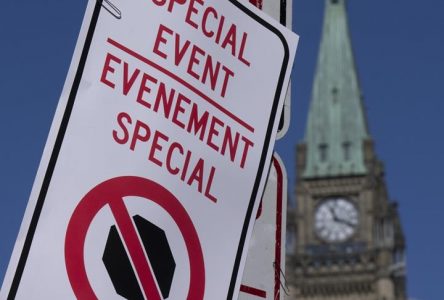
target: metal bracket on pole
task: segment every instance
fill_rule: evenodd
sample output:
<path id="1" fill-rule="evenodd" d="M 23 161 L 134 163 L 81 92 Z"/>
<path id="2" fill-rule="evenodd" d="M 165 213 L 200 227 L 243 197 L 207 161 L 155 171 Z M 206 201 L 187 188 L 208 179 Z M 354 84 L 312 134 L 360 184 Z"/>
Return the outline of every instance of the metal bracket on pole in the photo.
<path id="1" fill-rule="evenodd" d="M 102 7 L 106 9 L 109 13 L 115 17 L 115 18 L 120 20 L 122 18 L 122 14 L 118 7 L 115 5 L 109 0 L 102 0 Z M 97 0 L 99 1 L 101 0 Z"/>

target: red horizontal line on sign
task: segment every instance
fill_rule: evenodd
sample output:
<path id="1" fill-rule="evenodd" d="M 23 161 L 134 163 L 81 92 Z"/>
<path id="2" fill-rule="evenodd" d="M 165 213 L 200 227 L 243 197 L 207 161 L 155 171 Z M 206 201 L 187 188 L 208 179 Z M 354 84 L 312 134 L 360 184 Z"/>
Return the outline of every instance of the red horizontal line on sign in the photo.
<path id="1" fill-rule="evenodd" d="M 254 133 L 254 128 L 221 105 L 201 91 L 186 81 L 170 71 L 154 62 L 134 51 L 130 49 L 116 41 L 108 37 L 108 43 L 125 52 L 135 58 L 156 69 L 186 87 L 193 92 L 212 105 L 217 109 L 232 119 L 252 133 Z"/>
<path id="2" fill-rule="evenodd" d="M 240 290 L 242 292 L 246 293 L 263 298 L 266 298 L 266 291 L 265 291 L 248 286 L 244 285 L 241 285 Z"/>

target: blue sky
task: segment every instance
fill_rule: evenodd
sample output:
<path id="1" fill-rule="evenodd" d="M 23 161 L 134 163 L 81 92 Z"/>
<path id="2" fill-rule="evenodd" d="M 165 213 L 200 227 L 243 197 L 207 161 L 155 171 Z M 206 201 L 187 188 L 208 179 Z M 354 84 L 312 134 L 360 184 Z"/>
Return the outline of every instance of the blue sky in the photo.
<path id="1" fill-rule="evenodd" d="M 444 228 L 444 205 L 442 193 L 444 162 L 444 140 L 441 132 L 444 127 L 444 74 L 444 19 L 442 15 L 444 4 L 443 0 L 392 0 L 354 0 L 349 3 L 349 19 L 354 49 L 369 122 L 370 132 L 375 141 L 377 154 L 385 163 L 387 181 L 391 198 L 398 201 L 408 244 L 408 286 L 410 298 L 417 300 L 441 300 L 444 296 L 441 285 L 444 277 L 444 240 L 442 232 Z M 0 92 L 0 129 L 0 190 L 2 194 L 0 205 L 0 281 L 2 281 L 26 205 L 59 96 L 66 76 L 87 1 L 39 1 L 3 1 L 0 22 Z M 324 0 L 294 0 L 294 29 L 301 37 L 293 73 L 293 93 L 291 129 L 285 138 L 277 143 L 277 150 L 285 162 L 291 187 L 294 183 L 294 147 L 303 137 L 321 30 Z"/>

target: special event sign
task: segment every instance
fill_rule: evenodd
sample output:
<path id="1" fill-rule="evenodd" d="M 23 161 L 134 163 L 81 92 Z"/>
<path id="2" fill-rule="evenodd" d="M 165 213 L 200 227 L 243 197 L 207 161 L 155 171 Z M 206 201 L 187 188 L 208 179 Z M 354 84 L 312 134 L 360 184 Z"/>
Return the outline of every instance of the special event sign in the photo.
<path id="1" fill-rule="evenodd" d="M 121 0 L 103 1 L 90 0 L 68 76 L 59 103 L 22 225 L 0 295 L 2 299 L 122 299 L 237 299 L 249 239 L 265 183 L 298 37 L 249 4 L 232 0 Z"/>

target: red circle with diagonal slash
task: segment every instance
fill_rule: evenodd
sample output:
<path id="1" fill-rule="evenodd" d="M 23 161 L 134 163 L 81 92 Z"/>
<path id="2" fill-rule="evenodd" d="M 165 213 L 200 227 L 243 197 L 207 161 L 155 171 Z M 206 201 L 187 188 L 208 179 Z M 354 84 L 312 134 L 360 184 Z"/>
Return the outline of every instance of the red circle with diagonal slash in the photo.
<path id="1" fill-rule="evenodd" d="M 74 211 L 68 225 L 65 241 L 65 260 L 68 276 L 73 290 L 77 298 L 91 300 L 98 299 L 87 277 L 84 255 L 85 242 L 88 230 L 93 220 L 97 214 L 104 206 L 109 205 L 122 235 L 123 241 L 126 245 L 136 273 L 139 278 L 143 294 L 149 299 L 158 300 L 162 299 L 158 290 L 153 273 L 146 258 L 140 241 L 126 206 L 122 199 L 127 196 L 138 196 L 154 202 L 161 207 L 170 215 L 177 225 L 185 241 L 190 264 L 190 282 L 187 300 L 198 300 L 203 299 L 205 286 L 205 273 L 203 255 L 198 235 L 190 217 L 180 202 L 166 189 L 160 185 L 148 179 L 131 176 L 124 176 L 111 179 L 99 184 L 84 196 Z"/>

